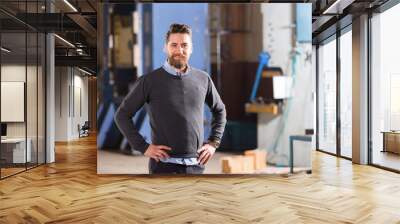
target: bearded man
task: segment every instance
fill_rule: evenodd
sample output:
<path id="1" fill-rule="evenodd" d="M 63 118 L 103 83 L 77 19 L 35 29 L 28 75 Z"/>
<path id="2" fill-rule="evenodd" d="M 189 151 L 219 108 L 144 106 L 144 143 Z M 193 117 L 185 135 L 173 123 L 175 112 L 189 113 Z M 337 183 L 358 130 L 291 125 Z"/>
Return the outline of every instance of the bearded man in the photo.
<path id="1" fill-rule="evenodd" d="M 192 32 L 190 27 L 184 24 L 172 24 L 166 34 L 164 50 L 167 55 L 167 59 L 162 67 L 138 78 L 129 94 L 125 98 L 115 114 L 115 122 L 133 149 L 140 151 L 149 158 L 149 174 L 202 174 L 206 164 L 214 154 L 220 143 L 226 123 L 226 112 L 225 107 L 209 75 L 205 72 L 190 66 L 188 62 L 192 52 Z M 135 127 L 132 119 L 136 112 L 146 103 L 150 121 L 152 144 L 147 142 Z M 204 142 L 204 106 L 206 102 L 213 114 L 211 135 Z"/>

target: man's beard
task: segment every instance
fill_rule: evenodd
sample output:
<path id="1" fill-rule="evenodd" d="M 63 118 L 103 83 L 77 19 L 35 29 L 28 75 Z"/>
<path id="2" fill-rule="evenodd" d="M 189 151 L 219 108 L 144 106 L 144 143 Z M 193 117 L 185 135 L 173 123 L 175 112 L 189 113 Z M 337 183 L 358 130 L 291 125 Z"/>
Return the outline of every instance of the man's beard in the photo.
<path id="1" fill-rule="evenodd" d="M 168 61 L 170 65 L 178 69 L 181 69 L 186 67 L 187 65 L 187 61 L 185 56 L 181 55 L 174 55 L 170 57 L 168 57 Z M 174 59 L 176 58 L 173 58 L 177 56 L 179 56 L 179 59 Z"/>

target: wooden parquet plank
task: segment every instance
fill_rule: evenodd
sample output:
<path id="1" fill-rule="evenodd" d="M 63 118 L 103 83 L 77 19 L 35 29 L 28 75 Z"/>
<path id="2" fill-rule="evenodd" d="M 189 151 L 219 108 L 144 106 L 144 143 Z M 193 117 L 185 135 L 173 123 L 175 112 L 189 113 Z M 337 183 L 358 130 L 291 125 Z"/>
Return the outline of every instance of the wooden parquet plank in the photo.
<path id="1" fill-rule="evenodd" d="M 1 181 L 0 182 L 0 223 L 160 223 L 371 223 L 400 223 L 400 175 L 372 167 L 353 164 L 349 161 L 340 159 L 317 152 L 313 153 L 313 175 L 299 174 L 288 176 L 271 175 L 267 176 L 212 177 L 197 176 L 185 177 L 144 177 L 125 175 L 96 175 L 96 141 L 94 136 L 65 144 L 56 144 L 56 163 L 39 167 Z"/>

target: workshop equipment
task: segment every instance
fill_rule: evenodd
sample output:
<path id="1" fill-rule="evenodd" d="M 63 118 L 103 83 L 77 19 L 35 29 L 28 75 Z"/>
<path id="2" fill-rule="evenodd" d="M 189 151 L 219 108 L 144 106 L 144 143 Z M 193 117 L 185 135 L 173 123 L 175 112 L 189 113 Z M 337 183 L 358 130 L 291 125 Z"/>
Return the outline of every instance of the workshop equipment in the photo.
<path id="1" fill-rule="evenodd" d="M 270 113 L 276 116 L 279 112 L 280 106 L 285 98 L 290 97 L 289 90 L 291 86 L 291 77 L 284 76 L 281 67 L 273 67 L 269 66 L 270 56 L 268 52 L 262 52 L 259 56 L 259 63 L 256 74 L 251 93 L 249 100 L 249 103 L 245 103 L 245 111 L 248 113 Z"/>
<path id="2" fill-rule="evenodd" d="M 262 77 L 262 72 L 264 67 L 268 67 L 270 57 L 269 53 L 265 52 L 261 52 L 259 56 L 259 65 L 256 73 L 256 77 L 254 82 L 251 94 L 249 101 L 251 102 L 255 102 L 256 98 L 257 91 L 259 87 L 260 82 Z"/>

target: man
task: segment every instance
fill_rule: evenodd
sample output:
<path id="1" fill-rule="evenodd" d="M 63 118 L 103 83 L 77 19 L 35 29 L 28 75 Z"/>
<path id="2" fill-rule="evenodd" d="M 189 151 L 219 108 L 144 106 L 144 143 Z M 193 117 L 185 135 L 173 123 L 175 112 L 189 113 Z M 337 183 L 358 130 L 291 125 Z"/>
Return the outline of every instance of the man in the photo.
<path id="1" fill-rule="evenodd" d="M 202 174 L 206 164 L 214 154 L 220 143 L 226 123 L 226 112 L 225 107 L 209 75 L 205 72 L 189 66 L 188 62 L 192 52 L 192 33 L 189 26 L 182 24 L 172 24 L 166 35 L 164 50 L 167 55 L 167 59 L 163 66 L 149 73 L 138 78 L 131 91 L 122 102 L 115 115 L 116 124 L 134 149 L 143 152 L 145 156 L 149 157 L 149 174 Z M 134 126 L 132 118 L 139 109 L 146 103 L 152 132 L 152 144 L 147 143 Z M 204 117 L 204 103 L 208 104 L 213 115 L 211 135 L 203 145 L 204 135 L 203 121 Z"/>

